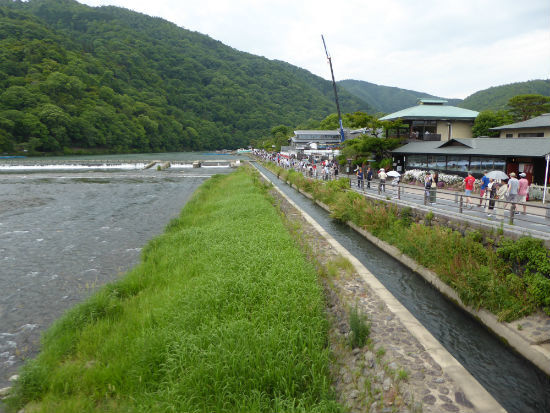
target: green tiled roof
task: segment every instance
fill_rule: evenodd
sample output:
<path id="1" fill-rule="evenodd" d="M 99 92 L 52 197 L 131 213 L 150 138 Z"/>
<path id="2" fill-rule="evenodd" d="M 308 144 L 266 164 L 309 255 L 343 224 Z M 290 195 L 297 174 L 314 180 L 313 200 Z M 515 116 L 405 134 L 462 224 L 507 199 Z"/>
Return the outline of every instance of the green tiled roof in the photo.
<path id="1" fill-rule="evenodd" d="M 468 120 L 473 121 L 477 116 L 479 112 L 452 106 L 427 104 L 421 104 L 384 116 L 379 120 L 394 120 L 398 119 L 411 120 Z"/>

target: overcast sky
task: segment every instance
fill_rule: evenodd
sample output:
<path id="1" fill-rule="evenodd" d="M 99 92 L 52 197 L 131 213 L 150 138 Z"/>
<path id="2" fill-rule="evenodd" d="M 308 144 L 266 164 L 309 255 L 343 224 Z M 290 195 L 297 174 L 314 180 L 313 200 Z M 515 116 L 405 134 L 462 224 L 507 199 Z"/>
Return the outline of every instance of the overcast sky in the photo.
<path id="1" fill-rule="evenodd" d="M 161 17 L 187 29 L 205 34 L 233 48 L 272 59 L 282 60 L 305 69 L 326 79 L 330 79 L 330 73 L 321 38 L 323 33 L 332 61 L 336 80 L 353 79 L 414 90 L 448 98 L 464 98 L 479 90 L 508 83 L 550 78 L 550 0 L 333 0 L 78 0 L 91 6 L 112 5 L 123 7 L 149 15 Z"/>

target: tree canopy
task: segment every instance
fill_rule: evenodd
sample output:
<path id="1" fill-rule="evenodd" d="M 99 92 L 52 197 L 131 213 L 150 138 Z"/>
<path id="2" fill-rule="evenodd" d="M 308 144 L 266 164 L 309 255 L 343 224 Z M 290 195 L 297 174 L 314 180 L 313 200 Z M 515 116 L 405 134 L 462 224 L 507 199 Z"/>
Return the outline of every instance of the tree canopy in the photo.
<path id="1" fill-rule="evenodd" d="M 280 125 L 296 125 L 327 116 L 334 108 L 331 82 L 282 61 L 274 61 L 235 50 L 202 34 L 186 30 L 159 18 L 154 18 L 116 7 L 91 8 L 71 0 L 38 0 L 22 1 L 0 0 L 0 152 L 24 151 L 50 153 L 73 152 L 147 152 L 236 148 L 246 146 L 254 139 L 271 136 L 271 128 Z M 369 110 L 369 106 L 345 91 L 340 91 L 340 101 L 344 111 Z"/>
<path id="2" fill-rule="evenodd" d="M 495 137 L 499 136 L 499 131 L 492 131 L 489 129 L 511 123 L 514 121 L 512 115 L 508 111 L 504 110 L 496 111 L 487 110 L 479 113 L 474 122 L 472 129 L 472 133 L 473 137 L 487 136 L 491 137 Z"/>
<path id="3" fill-rule="evenodd" d="M 537 94 L 528 94 L 524 95 L 519 95 L 512 98 L 508 101 L 509 112 L 515 121 L 524 121 L 550 111 L 550 97 Z"/>

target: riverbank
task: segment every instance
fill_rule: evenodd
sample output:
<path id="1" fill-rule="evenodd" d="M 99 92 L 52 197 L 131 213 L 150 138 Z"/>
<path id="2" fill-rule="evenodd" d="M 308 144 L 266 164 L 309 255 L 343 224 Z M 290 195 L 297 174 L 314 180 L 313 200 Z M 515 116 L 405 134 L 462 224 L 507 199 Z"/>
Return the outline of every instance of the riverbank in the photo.
<path id="1" fill-rule="evenodd" d="M 143 251 L 142 262 L 122 279 L 104 288 L 60 319 L 45 335 L 41 354 L 25 366 L 9 403 L 14 411 L 25 406 L 25 412 L 44 411 L 228 411 L 341 411 L 330 384 L 328 337 L 322 288 L 318 283 L 315 269 L 296 247 L 266 195 L 266 190 L 243 170 L 226 177 L 217 176 L 211 179 L 192 197 L 179 218 L 173 220 L 164 234 L 151 241 Z"/>

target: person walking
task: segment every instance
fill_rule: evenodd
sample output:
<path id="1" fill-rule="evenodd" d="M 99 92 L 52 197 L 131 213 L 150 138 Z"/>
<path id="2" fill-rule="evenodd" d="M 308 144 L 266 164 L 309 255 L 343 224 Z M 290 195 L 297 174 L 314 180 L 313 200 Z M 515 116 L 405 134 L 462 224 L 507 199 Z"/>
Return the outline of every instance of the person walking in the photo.
<path id="1" fill-rule="evenodd" d="M 430 203 L 432 204 L 436 204 L 436 191 L 438 186 L 439 178 L 438 172 L 435 172 L 432 176 L 433 183 L 431 188 L 430 191 Z"/>
<path id="2" fill-rule="evenodd" d="M 357 175 L 357 184 L 358 188 L 364 188 L 364 184 L 363 179 L 364 178 L 363 171 L 361 167 L 358 167 L 356 175 Z"/>
<path id="3" fill-rule="evenodd" d="M 514 204 L 514 207 L 516 207 L 515 203 L 519 202 L 519 197 L 518 193 L 519 189 L 519 182 L 516 177 L 516 175 L 514 172 L 510 173 L 510 178 L 508 182 L 507 192 L 508 198 L 509 201 Z M 517 211 L 514 213 L 519 214 Z"/>
<path id="4" fill-rule="evenodd" d="M 490 180 L 487 176 L 488 171 L 484 170 L 483 173 L 484 174 L 482 178 L 481 179 L 480 194 L 480 198 L 479 207 L 481 207 L 483 202 L 485 193 L 489 184 Z"/>
<path id="5" fill-rule="evenodd" d="M 508 199 L 507 190 L 508 186 L 506 180 L 502 180 L 504 181 L 499 184 L 499 186 L 497 190 L 497 198 L 498 200 L 496 204 L 497 210 L 497 218 L 502 219 L 504 218 L 504 212 L 508 204 Z"/>
<path id="6" fill-rule="evenodd" d="M 527 179 L 526 178 L 526 174 L 522 172 L 520 175 L 518 192 L 519 200 L 523 205 L 523 210 L 522 214 L 525 215 L 526 213 L 526 203 L 530 185 Z"/>
<path id="7" fill-rule="evenodd" d="M 385 185 L 387 177 L 387 175 L 384 168 L 381 168 L 378 173 L 379 182 L 379 186 L 381 191 L 385 192 Z"/>
<path id="8" fill-rule="evenodd" d="M 370 166 L 367 168 L 366 175 L 367 185 L 367 189 L 370 189 L 371 187 L 371 182 L 373 178 L 373 172 L 371 167 Z"/>
<path id="9" fill-rule="evenodd" d="M 486 198 L 488 199 L 488 203 L 486 200 L 485 207 L 485 213 L 486 211 L 488 217 L 492 217 L 492 213 L 494 209 L 495 203 L 496 194 L 497 194 L 498 185 L 494 179 L 490 177 L 489 182 L 485 192 Z"/>
<path id="10" fill-rule="evenodd" d="M 425 199 L 430 199 L 430 191 L 432 187 L 433 181 L 433 179 L 430 172 L 428 172 L 430 171 L 426 172 L 424 181 L 425 193 Z"/>
<path id="11" fill-rule="evenodd" d="M 471 196 L 472 191 L 474 190 L 475 178 L 473 177 L 471 172 L 468 172 L 468 176 L 465 178 L 463 182 L 465 187 L 465 193 L 466 199 L 468 206 L 468 208 L 472 209 L 473 207 Z"/>

